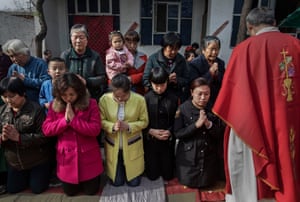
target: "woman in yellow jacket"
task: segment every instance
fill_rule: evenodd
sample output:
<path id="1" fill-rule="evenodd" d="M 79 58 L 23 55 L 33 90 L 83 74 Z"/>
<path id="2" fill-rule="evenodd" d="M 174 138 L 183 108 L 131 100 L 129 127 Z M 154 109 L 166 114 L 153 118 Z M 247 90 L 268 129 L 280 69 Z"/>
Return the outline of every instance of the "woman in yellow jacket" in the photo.
<path id="1" fill-rule="evenodd" d="M 111 184 L 115 186 L 121 186 L 126 182 L 128 186 L 139 186 L 141 179 L 141 175 L 144 170 L 144 155 L 142 135 L 142 130 L 148 126 L 148 115 L 146 105 L 144 98 L 140 95 L 130 91 L 130 82 L 126 75 L 122 74 L 118 74 L 112 78 L 111 83 L 110 83 L 112 92 L 106 93 L 100 98 L 99 105 L 101 113 L 102 127 L 106 133 L 105 140 L 105 152 L 106 172 L 111 181 Z"/>

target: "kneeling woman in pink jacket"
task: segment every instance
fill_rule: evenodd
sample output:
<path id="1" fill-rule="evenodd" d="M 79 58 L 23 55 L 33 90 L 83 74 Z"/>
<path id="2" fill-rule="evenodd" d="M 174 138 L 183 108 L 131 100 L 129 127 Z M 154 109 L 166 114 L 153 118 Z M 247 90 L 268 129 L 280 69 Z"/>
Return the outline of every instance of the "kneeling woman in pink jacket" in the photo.
<path id="1" fill-rule="evenodd" d="M 95 100 L 91 99 L 82 80 L 73 73 L 66 73 L 54 82 L 53 93 L 55 98 L 50 105 L 47 117 L 42 127 L 43 131 L 46 136 L 56 136 L 58 137 L 56 157 L 57 159 L 57 176 L 63 183 L 63 188 L 65 193 L 70 196 L 75 195 L 80 191 L 84 191 L 84 194 L 91 195 L 95 194 L 98 192 L 100 185 L 100 175 L 103 171 L 103 167 L 101 155 L 98 143 L 96 138 L 101 129 L 101 122 L 99 109 Z"/>

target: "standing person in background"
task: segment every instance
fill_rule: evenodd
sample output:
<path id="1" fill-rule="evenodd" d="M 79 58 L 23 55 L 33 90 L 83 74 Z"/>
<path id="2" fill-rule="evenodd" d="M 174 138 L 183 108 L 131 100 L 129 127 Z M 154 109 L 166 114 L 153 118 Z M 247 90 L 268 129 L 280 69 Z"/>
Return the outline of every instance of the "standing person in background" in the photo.
<path id="1" fill-rule="evenodd" d="M 62 52 L 61 56 L 65 61 L 68 71 L 76 74 L 82 77 L 86 84 L 86 86 L 90 93 L 92 98 L 99 99 L 107 89 L 107 80 L 104 66 L 102 62 L 99 54 L 95 51 L 88 47 L 88 32 L 86 26 L 82 24 L 76 24 L 71 27 L 70 34 L 71 43 L 72 47 Z"/>
<path id="2" fill-rule="evenodd" d="M 0 83 L 0 94 L 5 103 L 5 104 L 0 107 L 0 122 L 1 138 L 0 142 L 4 149 L 7 162 L 8 163 L 7 188 L 8 193 L 18 193 L 30 187 L 32 192 L 38 194 L 44 191 L 48 188 L 50 171 L 51 145 L 48 138 L 44 137 L 42 130 L 42 124 L 45 118 L 45 113 L 38 103 L 29 100 L 26 96 L 24 83 L 19 77 L 6 77 Z"/>
<path id="3" fill-rule="evenodd" d="M 230 126 L 225 134 L 225 160 L 227 173 L 226 202 L 255 202 L 261 199 L 274 199 L 279 202 L 300 202 L 300 196 L 300 123 L 300 44 L 299 40 L 287 34 L 280 33 L 277 27 L 273 10 L 262 7 L 251 10 L 246 18 L 247 30 L 251 37 L 235 47 L 230 58 L 224 77 L 223 84 L 213 109 L 214 112 Z"/>
<path id="4" fill-rule="evenodd" d="M 163 36 L 161 43 L 162 48 L 158 51 L 150 56 L 146 64 L 146 67 L 144 71 L 143 78 L 143 83 L 147 92 L 151 88 L 151 84 L 149 81 L 149 77 L 150 73 L 154 67 L 161 67 L 165 69 L 169 74 L 169 79 L 168 88 L 179 97 L 180 101 L 181 102 L 185 101 L 189 95 L 188 88 L 189 74 L 189 70 L 185 58 L 178 52 L 181 47 L 182 43 L 180 36 L 174 32 L 169 32 Z"/>
<path id="5" fill-rule="evenodd" d="M 176 152 L 176 172 L 179 182 L 182 184 L 192 188 L 199 188 L 214 185 L 217 179 L 217 144 L 219 136 L 219 128 L 220 130 L 219 120 L 210 110 L 207 106 L 210 95 L 210 88 L 206 79 L 199 77 L 192 82 L 191 87 L 191 98 L 180 105 L 178 113 L 176 115 L 174 126 L 174 131 L 175 137 L 179 140 Z"/>
<path id="6" fill-rule="evenodd" d="M 127 48 L 125 45 L 125 41 L 123 36 L 121 32 L 119 31 L 112 31 L 109 35 L 109 42 L 111 47 L 107 50 L 106 51 L 106 72 L 109 80 L 111 80 L 115 75 L 120 73 L 127 74 L 129 68 L 133 67 L 134 63 L 134 59 L 132 54 Z"/>
<path id="7" fill-rule="evenodd" d="M 56 57 L 49 59 L 48 68 L 48 73 L 52 79 L 44 81 L 41 87 L 39 95 L 39 101 L 40 105 L 46 109 L 46 111 L 48 110 L 50 103 L 53 99 L 53 94 L 52 90 L 53 88 L 53 84 L 56 79 L 67 71 L 67 68 L 63 59 Z"/>
<path id="8" fill-rule="evenodd" d="M 47 49 L 45 50 L 44 50 L 43 54 L 43 58 L 47 64 L 48 64 L 51 58 L 52 58 L 52 54 L 51 50 Z"/>
<path id="9" fill-rule="evenodd" d="M 196 55 L 194 56 L 197 57 L 198 55 L 199 47 L 199 43 L 197 42 L 193 42 L 191 45 L 192 48 Z"/>
<path id="10" fill-rule="evenodd" d="M 212 108 L 222 84 L 222 82 L 225 70 L 225 65 L 224 61 L 217 57 L 218 56 L 221 46 L 220 40 L 214 36 L 207 36 L 202 39 L 201 44 L 202 54 L 196 57 L 193 61 L 189 63 L 190 71 L 190 82 L 199 77 L 205 77 L 209 83 L 211 91 L 211 95 L 210 100 L 208 104 L 208 107 Z"/>
<path id="11" fill-rule="evenodd" d="M 132 30 L 126 32 L 124 37 L 125 39 L 125 44 L 129 51 L 130 51 L 134 58 L 134 63 L 133 67 L 129 68 L 128 67 L 127 74 L 129 79 L 130 79 L 132 90 L 142 95 L 144 95 L 144 88 L 142 80 L 143 75 L 147 60 L 147 55 L 137 50 L 138 44 L 140 40 L 140 36 L 139 35 L 136 31 Z"/>
<path id="12" fill-rule="evenodd" d="M 99 105 L 101 113 L 102 126 L 106 133 L 104 147 L 105 145 L 106 172 L 110 180 L 110 183 L 114 186 L 122 186 L 126 182 L 128 186 L 139 186 L 141 181 L 141 176 L 144 171 L 144 155 L 142 130 L 147 127 L 149 121 L 145 99 L 140 95 L 131 91 L 130 90 L 130 82 L 127 76 L 123 74 L 117 74 L 111 81 L 112 92 L 107 93 L 100 98 Z"/>
<path id="13" fill-rule="evenodd" d="M 7 76 L 8 70 L 11 65 L 12 65 L 12 61 L 10 60 L 9 56 L 8 56 L 4 53 L 3 52 L 2 45 L 0 45 L 0 80 L 1 80 L 5 77 Z"/>
<path id="14" fill-rule="evenodd" d="M 195 50 L 194 50 L 192 46 L 187 46 L 185 50 L 184 55 L 185 58 L 188 63 L 192 61 L 196 56 Z"/>
<path id="15" fill-rule="evenodd" d="M 86 195 L 94 195 L 99 191 L 100 183 L 100 175 L 103 171 L 101 152 L 98 145 L 96 137 L 99 135 L 101 128 L 101 121 L 99 109 L 95 99 L 91 99 L 85 86 L 81 79 L 75 73 L 65 73 L 54 81 L 53 91 L 54 99 L 50 105 L 46 119 L 43 124 L 42 128 L 45 135 L 49 137 L 57 136 L 57 151 L 56 155 L 57 159 L 57 175 L 63 184 L 63 189 L 66 194 L 70 196 L 76 195 L 78 193 L 82 190 Z"/>
<path id="16" fill-rule="evenodd" d="M 162 67 L 154 67 L 149 76 L 149 80 L 152 86 L 145 96 L 149 118 L 149 125 L 144 131 L 144 139 L 145 161 L 145 172 L 147 177 L 151 180 L 156 180 L 161 176 L 166 182 L 174 178 L 175 162 L 174 154 L 175 150 L 175 139 L 173 131 L 173 126 L 176 112 L 178 105 L 178 97 L 167 90 L 169 75 Z"/>
<path id="17" fill-rule="evenodd" d="M 29 49 L 24 42 L 18 39 L 13 39 L 6 42 L 3 46 L 3 52 L 8 55 L 14 64 L 11 65 L 8 71 L 7 77 L 18 77 L 23 81 L 26 88 L 26 94 L 27 98 L 38 103 L 39 101 L 39 94 L 40 88 L 44 80 L 50 79 L 50 78 L 47 72 L 47 63 L 43 59 L 31 56 Z"/>

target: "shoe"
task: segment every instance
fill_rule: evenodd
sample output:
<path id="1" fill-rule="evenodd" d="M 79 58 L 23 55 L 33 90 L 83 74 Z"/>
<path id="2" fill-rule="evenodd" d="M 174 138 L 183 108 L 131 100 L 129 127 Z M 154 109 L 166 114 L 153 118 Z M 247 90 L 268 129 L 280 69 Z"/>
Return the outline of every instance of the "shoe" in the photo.
<path id="1" fill-rule="evenodd" d="M 49 187 L 53 188 L 62 186 L 62 182 L 56 177 L 54 177 L 50 179 Z"/>
<path id="2" fill-rule="evenodd" d="M 7 193 L 6 192 L 6 186 L 4 185 L 0 185 L 0 195 Z"/>

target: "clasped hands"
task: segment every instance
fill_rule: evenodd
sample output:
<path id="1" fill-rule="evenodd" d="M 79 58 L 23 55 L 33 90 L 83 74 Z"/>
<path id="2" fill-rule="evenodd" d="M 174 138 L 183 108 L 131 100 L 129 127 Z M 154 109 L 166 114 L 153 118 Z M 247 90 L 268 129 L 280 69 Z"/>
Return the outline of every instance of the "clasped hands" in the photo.
<path id="1" fill-rule="evenodd" d="M 170 139 L 168 138 L 172 135 L 171 134 L 169 130 L 157 129 L 150 129 L 149 132 L 149 134 L 156 138 L 160 140 L 165 140 Z"/>
<path id="2" fill-rule="evenodd" d="M 17 77 L 21 79 L 23 81 L 25 79 L 25 75 L 16 71 L 13 71 L 12 74 L 13 77 Z"/>
<path id="3" fill-rule="evenodd" d="M 72 121 L 75 115 L 74 111 L 73 111 L 71 103 L 67 103 L 66 107 L 65 116 L 65 120 L 68 122 Z"/>
<path id="4" fill-rule="evenodd" d="M 6 141 L 10 139 L 10 140 L 18 142 L 19 141 L 19 137 L 20 135 L 18 131 L 17 130 L 14 125 L 10 124 L 5 124 L 4 126 L 3 124 L 1 139 L 3 140 L 1 141 Z"/>
<path id="5" fill-rule="evenodd" d="M 199 128 L 203 126 L 203 123 L 208 129 L 212 123 L 210 123 L 212 122 L 208 120 L 205 110 L 201 109 L 199 115 L 198 119 L 195 123 L 196 128 Z"/>
<path id="6" fill-rule="evenodd" d="M 129 125 L 128 123 L 124 121 L 118 120 L 118 122 L 117 120 L 113 126 L 113 131 L 117 132 L 118 131 L 129 131 Z"/>
<path id="7" fill-rule="evenodd" d="M 209 70 L 211 75 L 213 76 L 217 76 L 218 72 L 218 64 L 219 63 L 215 62 L 210 66 L 210 69 Z"/>

